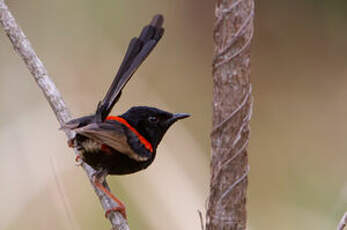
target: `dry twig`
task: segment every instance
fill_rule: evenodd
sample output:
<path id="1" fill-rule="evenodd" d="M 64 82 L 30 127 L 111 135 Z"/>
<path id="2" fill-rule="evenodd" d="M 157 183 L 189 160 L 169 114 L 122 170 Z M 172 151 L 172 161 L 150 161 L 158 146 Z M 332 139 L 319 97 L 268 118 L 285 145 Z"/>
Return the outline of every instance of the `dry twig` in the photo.
<path id="1" fill-rule="evenodd" d="M 346 212 L 341 219 L 337 228 L 337 230 L 343 230 L 347 224 L 347 212 Z"/>
<path id="2" fill-rule="evenodd" d="M 21 56 L 25 63 L 50 105 L 55 114 L 57 119 L 61 125 L 72 118 L 69 110 L 65 104 L 60 93 L 51 79 L 47 71 L 42 62 L 38 57 L 32 47 L 22 30 L 16 22 L 12 14 L 3 0 L 0 0 L 0 22 L 5 32 L 9 38 L 16 52 Z M 86 164 L 81 164 L 86 173 L 105 211 L 114 207 L 114 203 L 102 192 L 97 189 L 92 182 L 92 174 L 96 171 Z M 112 228 L 116 230 L 128 230 L 129 228 L 125 219 L 118 213 L 111 213 L 108 217 L 112 225 Z M 72 132 L 65 131 L 67 137 L 70 139 L 76 134 Z M 74 149 L 75 154 L 78 154 L 77 149 Z"/>

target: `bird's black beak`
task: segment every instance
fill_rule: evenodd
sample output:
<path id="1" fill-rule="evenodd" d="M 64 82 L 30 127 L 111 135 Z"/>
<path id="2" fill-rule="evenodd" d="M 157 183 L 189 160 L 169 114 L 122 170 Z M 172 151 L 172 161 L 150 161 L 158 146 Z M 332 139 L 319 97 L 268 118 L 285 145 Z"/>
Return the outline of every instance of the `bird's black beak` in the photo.
<path id="1" fill-rule="evenodd" d="M 185 113 L 175 113 L 175 114 L 165 122 L 167 126 L 170 126 L 171 125 L 178 120 L 190 117 L 192 115 Z"/>
<path id="2" fill-rule="evenodd" d="M 175 113 L 171 119 L 172 119 L 178 120 L 190 117 L 192 115 L 185 113 Z"/>

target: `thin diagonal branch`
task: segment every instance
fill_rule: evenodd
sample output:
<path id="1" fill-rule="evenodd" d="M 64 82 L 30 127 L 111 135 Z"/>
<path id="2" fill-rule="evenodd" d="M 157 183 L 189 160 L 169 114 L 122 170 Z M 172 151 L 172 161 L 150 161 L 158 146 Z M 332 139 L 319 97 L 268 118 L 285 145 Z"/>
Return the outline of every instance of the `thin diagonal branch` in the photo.
<path id="1" fill-rule="evenodd" d="M 5 32 L 9 38 L 15 50 L 22 58 L 50 105 L 55 114 L 61 126 L 67 121 L 71 119 L 71 115 L 69 110 L 65 104 L 60 93 L 51 79 L 46 68 L 33 49 L 29 41 L 26 37 L 22 30 L 16 22 L 12 14 L 3 0 L 0 0 L 0 22 Z M 99 199 L 104 210 L 108 210 L 114 207 L 114 203 L 102 192 L 97 189 L 92 182 L 92 175 L 96 171 L 86 164 L 81 164 L 86 173 Z M 128 230 L 129 228 L 125 219 L 118 213 L 111 213 L 108 217 L 114 230 Z M 67 130 L 65 132 L 68 139 L 74 138 L 75 133 Z M 77 149 L 74 149 L 75 154 L 78 154 Z"/>

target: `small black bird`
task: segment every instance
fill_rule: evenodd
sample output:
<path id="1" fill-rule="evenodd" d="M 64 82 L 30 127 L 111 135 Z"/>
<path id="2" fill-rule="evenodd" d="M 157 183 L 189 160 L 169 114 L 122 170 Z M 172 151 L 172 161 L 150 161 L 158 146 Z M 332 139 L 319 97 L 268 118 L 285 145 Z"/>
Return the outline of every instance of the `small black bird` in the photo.
<path id="1" fill-rule="evenodd" d="M 81 155 L 79 159 L 88 164 L 98 172 L 94 176 L 94 182 L 96 186 L 118 203 L 119 207 L 106 211 L 106 216 L 112 211 L 119 211 L 126 219 L 125 207 L 122 202 L 115 197 L 103 185 L 104 178 L 109 174 L 114 175 L 121 175 L 133 173 L 146 168 L 152 163 L 156 155 L 156 149 L 169 127 L 178 120 L 191 116 L 184 113 L 175 113 L 175 114 L 151 107 L 141 106 L 132 107 L 125 113 L 119 116 L 108 116 L 113 107 L 120 97 L 123 88 L 136 70 L 149 54 L 161 38 L 164 31 L 162 27 L 163 21 L 163 16 L 155 15 L 150 25 L 144 26 L 139 38 L 133 38 L 130 43 L 122 63 L 104 99 L 99 103 L 95 114 L 71 120 L 65 124 L 62 128 L 72 130 L 77 133 L 74 139 L 68 141 L 70 147 L 77 146 Z"/>

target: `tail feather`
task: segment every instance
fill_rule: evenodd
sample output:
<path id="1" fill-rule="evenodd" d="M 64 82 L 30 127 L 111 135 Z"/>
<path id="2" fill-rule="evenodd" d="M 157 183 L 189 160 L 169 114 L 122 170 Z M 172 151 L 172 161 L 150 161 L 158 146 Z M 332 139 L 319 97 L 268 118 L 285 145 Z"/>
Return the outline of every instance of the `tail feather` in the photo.
<path id="1" fill-rule="evenodd" d="M 165 30 L 162 28 L 163 20 L 163 15 L 155 15 L 150 25 L 145 26 L 140 34 L 139 38 L 133 38 L 130 42 L 127 51 L 120 67 L 109 89 L 106 94 L 105 98 L 99 103 L 96 113 L 96 117 L 98 121 L 104 121 L 108 115 L 111 111 L 113 107 L 120 97 L 122 90 L 137 69 L 143 62 L 150 53 L 161 38 Z"/>

